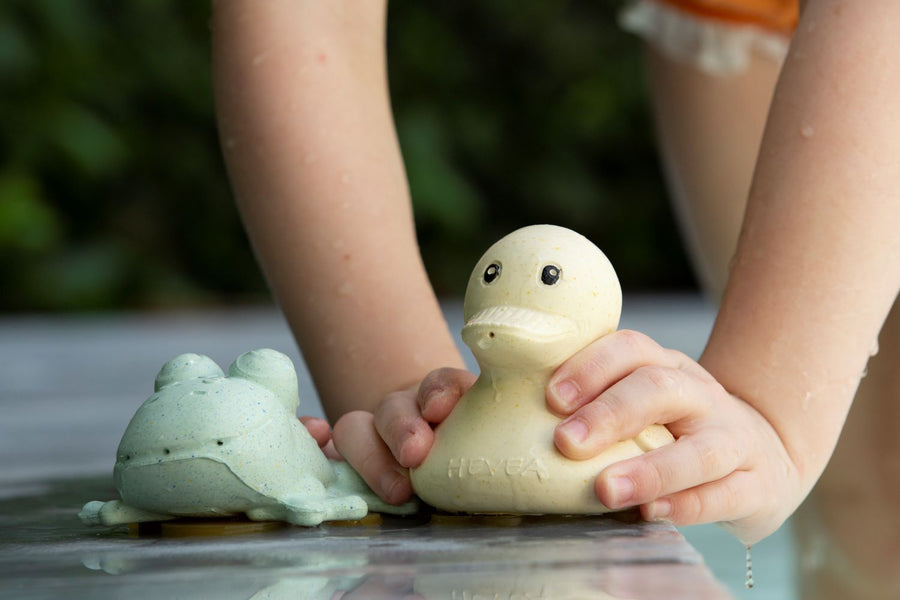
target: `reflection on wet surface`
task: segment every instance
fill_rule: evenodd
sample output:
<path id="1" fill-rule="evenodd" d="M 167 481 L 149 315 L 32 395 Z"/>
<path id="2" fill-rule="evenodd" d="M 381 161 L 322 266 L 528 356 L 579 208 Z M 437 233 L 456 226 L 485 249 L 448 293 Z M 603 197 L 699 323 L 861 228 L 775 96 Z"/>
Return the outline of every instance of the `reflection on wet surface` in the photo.
<path id="1" fill-rule="evenodd" d="M 114 529 L 92 528 L 82 524 L 75 516 L 86 498 L 116 497 L 111 480 L 105 477 L 6 486 L 0 499 L 0 596 L 38 598 L 322 598 L 446 598 L 451 600 L 557 598 L 730 598 L 712 578 L 699 556 L 670 525 L 630 522 L 628 517 L 465 517 L 426 514 L 405 518 L 384 516 L 353 525 L 329 524 L 314 528 L 284 527 L 225 536 L 168 537 L 160 531 L 139 535 L 125 527 Z M 224 525 L 241 528 L 246 524 L 228 522 Z"/>

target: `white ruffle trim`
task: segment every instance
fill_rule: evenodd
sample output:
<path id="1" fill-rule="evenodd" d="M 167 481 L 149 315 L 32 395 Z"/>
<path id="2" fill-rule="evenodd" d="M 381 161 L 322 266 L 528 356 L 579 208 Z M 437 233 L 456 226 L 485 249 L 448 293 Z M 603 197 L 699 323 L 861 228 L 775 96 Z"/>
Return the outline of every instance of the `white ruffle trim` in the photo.
<path id="1" fill-rule="evenodd" d="M 736 24 L 698 17 L 672 7 L 649 0 L 634 0 L 622 10 L 619 16 L 620 27 L 639 36 L 673 59 L 693 65 L 703 71 L 718 75 L 737 74 L 747 67 L 751 53 L 757 53 L 780 62 L 785 58 L 790 38 L 752 25 Z"/>

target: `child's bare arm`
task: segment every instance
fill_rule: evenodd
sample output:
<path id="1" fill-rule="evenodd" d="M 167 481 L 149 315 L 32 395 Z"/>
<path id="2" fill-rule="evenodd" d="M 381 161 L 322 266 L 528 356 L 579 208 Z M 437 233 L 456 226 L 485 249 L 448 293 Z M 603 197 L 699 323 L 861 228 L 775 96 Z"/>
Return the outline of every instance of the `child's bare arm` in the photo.
<path id="1" fill-rule="evenodd" d="M 900 121 L 894 108 L 900 91 L 900 48 L 894 42 L 893 24 L 900 20 L 900 5 L 811 0 L 803 14 L 773 102 L 736 258 L 713 334 L 700 362 L 725 390 L 710 384 L 702 372 L 679 366 L 672 356 L 643 343 L 615 354 L 599 344 L 562 368 L 553 384 L 571 379 L 578 390 L 572 405 L 583 405 L 571 418 L 590 429 L 586 442 L 578 442 L 559 429 L 557 439 L 562 450 L 575 455 L 616 434 L 608 428 L 640 429 L 654 413 L 665 412 L 684 436 L 674 447 L 700 438 L 699 472 L 691 465 L 667 460 L 677 455 L 667 449 L 610 467 L 597 479 L 600 499 L 615 497 L 615 477 L 627 477 L 637 489 L 630 502 L 648 503 L 644 513 L 655 517 L 663 505 L 651 501 L 662 496 L 669 500 L 667 517 L 679 523 L 727 520 L 744 541 L 754 541 L 774 530 L 796 507 L 818 478 L 834 447 L 868 357 L 875 349 L 877 334 L 900 287 L 900 171 Z M 603 369 L 580 369 L 585 365 L 620 365 L 630 353 L 633 361 L 654 366 L 634 369 L 623 380 Z M 643 411 L 627 409 L 649 388 L 659 404 Z M 746 442 L 770 439 L 771 448 L 747 447 Z M 745 402 L 751 413 L 741 416 L 734 399 Z M 549 403 L 559 409 L 563 400 L 551 390 Z M 734 435 L 708 436 L 729 425 Z M 723 460 L 733 464 L 727 475 L 720 472 Z M 626 415 L 610 422 L 600 417 L 610 414 Z M 730 410 L 732 425 L 718 417 Z"/>
<path id="2" fill-rule="evenodd" d="M 423 269 L 416 241 L 407 186 L 389 103 L 385 59 L 385 2 L 219 0 L 213 4 L 213 29 L 215 96 L 223 151 L 242 216 L 264 273 L 299 342 L 328 415 L 333 419 L 352 409 L 372 409 L 384 395 L 420 379 L 434 367 L 462 364 Z"/>

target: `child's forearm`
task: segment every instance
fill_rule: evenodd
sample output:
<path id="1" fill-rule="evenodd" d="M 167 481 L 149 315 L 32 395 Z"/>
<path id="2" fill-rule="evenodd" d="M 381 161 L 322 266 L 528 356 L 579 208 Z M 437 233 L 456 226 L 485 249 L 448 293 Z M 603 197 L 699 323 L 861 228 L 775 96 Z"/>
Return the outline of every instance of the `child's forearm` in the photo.
<path id="1" fill-rule="evenodd" d="M 461 362 L 424 271 L 417 246 L 406 181 L 393 124 L 387 89 L 384 38 L 385 3 L 368 3 L 221 0 L 214 4 L 213 28 L 215 93 L 222 145 L 237 200 L 256 253 L 272 289 L 293 328 L 330 418 L 352 409 L 372 409 L 385 393 L 408 386 L 432 369 Z"/>
<path id="2" fill-rule="evenodd" d="M 895 28 L 900 19 L 900 4 L 811 0 L 803 14 L 778 86 L 763 143 L 738 249 L 720 313 L 701 363 L 727 388 L 763 413 L 779 434 L 809 489 L 831 454 L 868 357 L 876 349 L 877 334 L 900 287 L 900 113 L 896 110 L 900 89 L 900 47 L 895 42 Z"/>

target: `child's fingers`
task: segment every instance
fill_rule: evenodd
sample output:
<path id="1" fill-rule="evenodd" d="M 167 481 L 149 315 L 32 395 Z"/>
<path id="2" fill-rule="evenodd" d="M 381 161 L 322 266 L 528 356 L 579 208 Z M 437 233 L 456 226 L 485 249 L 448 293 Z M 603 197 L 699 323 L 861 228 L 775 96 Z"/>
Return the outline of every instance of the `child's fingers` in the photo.
<path id="1" fill-rule="evenodd" d="M 561 365 L 552 376 L 547 389 L 547 406 L 556 413 L 566 415 L 591 402 L 617 382 L 643 366 L 653 365 L 684 370 L 701 378 L 712 379 L 696 362 L 680 352 L 662 347 L 649 337 L 639 332 L 628 330 L 620 330 L 600 338 Z"/>
<path id="2" fill-rule="evenodd" d="M 412 468 L 419 466 L 424 460 L 432 446 L 434 437 L 430 423 L 439 423 L 447 417 L 461 397 L 477 377 L 465 370 L 446 368 L 430 372 L 420 384 L 401 391 L 389 394 L 380 404 L 375 413 L 374 422 L 376 429 L 401 466 Z"/>
<path id="3" fill-rule="evenodd" d="M 420 413 L 429 423 L 439 423 L 446 419 L 459 400 L 468 391 L 478 376 L 466 370 L 453 368 L 442 368 L 431 372 L 424 378 L 419 386 L 416 399 Z"/>
<path id="4" fill-rule="evenodd" d="M 642 517 L 647 520 L 664 520 L 680 526 L 717 522 L 745 544 L 753 544 L 773 533 L 794 508 L 784 501 L 786 494 L 794 492 L 788 482 L 782 481 L 783 487 L 775 489 L 760 478 L 755 470 L 740 469 L 733 472 L 722 479 L 684 490 L 655 500 L 640 506 Z"/>
<path id="5" fill-rule="evenodd" d="M 725 430 L 712 428 L 701 433 L 683 436 L 674 443 L 657 449 L 647 454 L 611 465 L 598 475 L 595 486 L 598 498 L 607 506 L 615 509 L 641 504 L 710 482 L 724 478 L 743 466 L 747 459 L 741 443 Z"/>
<path id="6" fill-rule="evenodd" d="M 547 403 L 550 409 L 559 414 L 568 415 L 593 400 L 610 386 L 642 365 L 659 363 L 665 351 L 652 339 L 641 333 L 629 330 L 619 330 L 598 339 L 569 359 L 555 371 L 547 387 Z"/>
<path id="7" fill-rule="evenodd" d="M 324 448 L 331 439 L 331 428 L 327 421 L 316 417 L 302 416 L 298 418 L 311 435 L 316 441 L 320 448 Z"/>
<path id="8" fill-rule="evenodd" d="M 433 443 L 434 435 L 429 423 L 440 422 L 446 417 L 475 379 L 474 374 L 458 369 L 441 369 L 428 375 L 422 383 L 386 396 L 374 414 L 358 411 L 345 414 L 335 425 L 333 436 L 336 448 L 377 494 L 388 502 L 399 503 L 407 500 L 413 494 L 407 469 L 418 466 L 425 458 Z"/>
<path id="9" fill-rule="evenodd" d="M 335 447 L 333 439 L 329 439 L 329 440 L 321 449 L 326 458 L 333 460 L 344 461 L 344 458 L 340 454 Z"/>
<path id="10" fill-rule="evenodd" d="M 738 520 L 755 513 L 771 499 L 764 498 L 768 492 L 762 488 L 758 479 L 751 471 L 738 470 L 719 480 L 681 491 L 640 506 L 642 515 L 646 520 L 664 520 L 680 526 Z M 751 543 L 756 540 L 747 540 L 740 534 L 738 537 L 747 543 Z"/>
<path id="11" fill-rule="evenodd" d="M 389 394 L 379 405 L 374 415 L 374 427 L 398 463 L 405 467 L 416 467 L 424 460 L 433 443 L 433 432 L 430 425 L 421 417 L 417 403 L 415 387 L 406 390 Z"/>
<path id="12" fill-rule="evenodd" d="M 407 469 L 400 466 L 395 460 L 389 449 L 379 436 L 375 429 L 372 414 L 364 411 L 356 411 L 345 414 L 335 425 L 333 437 L 336 448 L 345 459 L 360 475 L 375 493 L 388 503 L 399 504 L 408 500 L 412 495 L 412 490 Z"/>
<path id="13" fill-rule="evenodd" d="M 668 424 L 688 416 L 697 417 L 704 415 L 711 403 L 711 395 L 727 393 L 711 379 L 701 378 L 683 369 L 652 365 L 640 367 L 599 396 L 596 400 L 583 406 L 556 427 L 554 438 L 557 448 L 569 458 L 578 459 L 590 458 L 612 443 L 634 437 L 650 424 Z"/>

